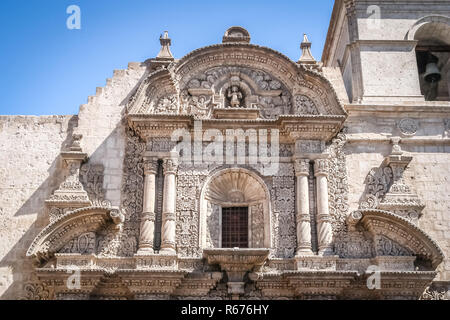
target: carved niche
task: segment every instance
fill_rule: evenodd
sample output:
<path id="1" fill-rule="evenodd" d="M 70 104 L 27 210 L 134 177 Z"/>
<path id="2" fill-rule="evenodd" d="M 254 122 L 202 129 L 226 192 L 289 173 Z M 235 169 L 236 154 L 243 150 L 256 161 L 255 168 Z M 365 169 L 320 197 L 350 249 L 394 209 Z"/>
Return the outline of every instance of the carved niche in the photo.
<path id="1" fill-rule="evenodd" d="M 221 211 L 223 207 L 238 207 L 247 206 L 249 210 L 249 242 L 248 244 L 249 248 L 261 248 L 270 247 L 269 201 L 268 196 L 268 192 L 263 181 L 253 173 L 245 169 L 238 168 L 222 170 L 212 176 L 206 185 L 203 191 L 203 196 L 201 200 L 201 210 L 200 215 L 203 227 L 201 236 L 204 247 L 211 248 L 221 248 Z"/>
<path id="2" fill-rule="evenodd" d="M 277 79 L 263 71 L 251 69 L 243 67 L 229 66 L 222 66 L 213 68 L 196 74 L 182 81 L 181 92 L 181 110 L 182 114 L 191 114 L 196 115 L 200 118 L 209 118 L 213 108 L 235 108 L 258 109 L 260 113 L 260 118 L 275 118 L 282 114 L 290 114 L 292 109 L 291 102 L 291 95 L 288 89 Z"/>

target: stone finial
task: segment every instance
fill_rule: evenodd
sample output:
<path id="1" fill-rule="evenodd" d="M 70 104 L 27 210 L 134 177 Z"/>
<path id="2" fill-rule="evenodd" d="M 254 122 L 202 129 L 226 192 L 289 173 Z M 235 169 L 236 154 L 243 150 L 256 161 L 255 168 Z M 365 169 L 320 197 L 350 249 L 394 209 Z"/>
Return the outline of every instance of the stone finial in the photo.
<path id="1" fill-rule="evenodd" d="M 72 144 L 69 148 L 70 151 L 76 152 L 80 152 L 82 151 L 81 144 L 82 134 L 78 134 L 74 133 L 72 136 L 73 140 Z"/>
<path id="2" fill-rule="evenodd" d="M 170 50 L 171 42 L 171 40 L 168 35 L 168 31 L 164 31 L 164 35 L 161 35 L 160 37 L 160 41 L 161 47 L 160 51 L 157 56 L 156 59 L 173 60 L 174 60 L 174 58 Z"/>
<path id="3" fill-rule="evenodd" d="M 237 26 L 233 26 L 226 30 L 225 34 L 224 34 L 222 42 L 225 43 L 235 42 L 242 43 L 249 43 L 250 41 L 250 36 L 249 32 L 245 29 L 241 27 Z"/>
<path id="4" fill-rule="evenodd" d="M 316 61 L 312 55 L 311 50 L 311 41 L 310 43 L 306 34 L 304 34 L 303 40 L 300 46 L 300 47 L 302 51 L 302 55 L 299 60 L 298 63 L 305 64 L 314 64 L 317 62 Z"/>

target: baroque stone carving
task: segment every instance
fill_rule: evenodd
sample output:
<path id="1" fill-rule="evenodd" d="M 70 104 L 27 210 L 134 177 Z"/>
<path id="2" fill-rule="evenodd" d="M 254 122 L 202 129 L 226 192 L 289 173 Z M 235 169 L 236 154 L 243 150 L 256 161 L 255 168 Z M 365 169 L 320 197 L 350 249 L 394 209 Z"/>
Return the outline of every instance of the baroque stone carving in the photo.
<path id="1" fill-rule="evenodd" d="M 420 300 L 449 300 L 448 293 L 448 291 L 444 289 L 441 289 L 439 290 L 430 286 L 426 288 L 421 297 Z"/>
<path id="2" fill-rule="evenodd" d="M 416 223 L 424 206 L 416 194 L 412 192 L 411 188 L 406 183 L 404 177 L 404 172 L 412 157 L 403 155 L 403 153 L 398 146 L 397 138 L 393 143 L 393 151 L 391 155 L 386 157 L 382 165 L 378 168 L 371 169 L 366 179 L 366 189 L 359 207 L 363 209 L 376 208 L 393 212 Z"/>
<path id="3" fill-rule="evenodd" d="M 91 164 L 87 163 L 82 165 L 80 171 L 80 180 L 84 188 L 88 194 L 91 201 L 94 205 L 105 206 L 111 205 L 109 201 L 105 200 L 105 192 L 103 188 L 104 167 L 100 164 Z"/>
<path id="4" fill-rule="evenodd" d="M 365 181 L 366 189 L 364 198 L 360 204 L 360 208 L 366 209 L 369 208 L 376 208 L 381 200 L 387 192 L 390 185 L 392 181 L 393 175 L 391 167 L 381 167 L 379 168 L 372 168 L 367 176 Z"/>
<path id="5" fill-rule="evenodd" d="M 347 176 L 348 178 L 346 159 L 344 149 L 347 140 L 345 133 L 345 129 L 343 132 L 339 133 L 327 148 L 330 155 L 328 161 L 329 165 L 328 184 L 328 190 L 329 210 L 333 232 L 336 234 L 343 232 L 345 229 L 345 220 L 348 214 L 348 192 L 349 194 Z"/>
<path id="6" fill-rule="evenodd" d="M 208 206 L 207 213 L 207 226 L 206 239 L 207 247 L 212 248 L 221 248 L 221 230 L 220 211 L 221 209 L 219 205 L 208 202 L 207 205 Z"/>
<path id="7" fill-rule="evenodd" d="M 264 248 L 264 211 L 262 203 L 258 203 L 250 207 L 251 217 L 251 248 Z"/>
<path id="8" fill-rule="evenodd" d="M 29 283 L 24 286 L 24 290 L 25 294 L 22 298 L 22 300 L 48 300 L 52 298 L 51 292 L 50 291 L 45 285 L 38 283 Z"/>
<path id="9" fill-rule="evenodd" d="M 365 236 L 363 232 L 350 232 L 338 235 L 335 241 L 335 251 L 337 255 L 342 258 L 370 258 L 374 256 L 374 246 L 373 241 Z"/>
<path id="10" fill-rule="evenodd" d="M 183 80 L 186 84 L 181 86 L 182 113 L 191 114 L 201 118 L 208 118 L 213 107 L 223 108 L 227 107 L 238 108 L 252 108 L 259 107 L 262 118 L 274 118 L 282 114 L 289 114 L 291 111 L 291 102 L 290 93 L 282 83 L 265 72 L 242 67 L 226 66 L 228 67 L 217 67 L 206 71 L 187 80 Z"/>
<path id="11" fill-rule="evenodd" d="M 415 135 L 419 128 L 419 124 L 417 120 L 409 118 L 405 118 L 405 119 L 400 120 L 398 124 L 398 127 L 402 134 L 403 134 L 406 136 L 410 136 Z"/>
<path id="12" fill-rule="evenodd" d="M 377 255 L 386 256 L 409 256 L 413 254 L 407 249 L 398 244 L 394 241 L 385 236 L 376 236 L 375 239 L 375 247 Z"/>
<path id="13" fill-rule="evenodd" d="M 96 247 L 95 248 L 96 242 L 96 236 L 94 232 L 89 232 L 80 235 L 67 243 L 59 252 L 62 253 L 74 253 L 87 254 L 91 254 L 95 253 Z"/>
<path id="14" fill-rule="evenodd" d="M 294 97 L 294 114 L 307 115 L 318 115 L 319 113 L 315 104 L 309 97 L 302 95 L 298 95 Z"/>
<path id="15" fill-rule="evenodd" d="M 175 93 L 171 95 L 165 96 L 159 99 L 154 109 L 154 113 L 158 114 L 161 113 L 177 113 L 178 109 L 178 97 Z"/>

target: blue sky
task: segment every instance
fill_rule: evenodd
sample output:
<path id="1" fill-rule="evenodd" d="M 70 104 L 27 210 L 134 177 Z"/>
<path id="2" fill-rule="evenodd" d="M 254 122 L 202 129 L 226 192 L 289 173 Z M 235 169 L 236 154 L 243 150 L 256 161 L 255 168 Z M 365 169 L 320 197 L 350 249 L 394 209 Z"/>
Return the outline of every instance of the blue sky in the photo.
<path id="1" fill-rule="evenodd" d="M 95 94 L 96 87 L 103 87 L 115 69 L 126 69 L 129 61 L 142 61 L 155 56 L 159 50 L 159 35 L 167 29 L 172 40 L 172 52 L 177 59 L 197 48 L 221 42 L 224 31 L 232 25 L 244 26 L 250 33 L 252 43 L 270 47 L 281 52 L 297 62 L 300 55 L 299 47 L 303 33 L 307 33 L 313 44 L 312 51 L 316 59 L 320 60 L 334 0 L 306 1 L 271 0 L 183 1 L 172 0 L 162 1 L 140 0 L 0 0 L 0 65 L 3 75 L 0 79 L 0 115 L 17 114 L 30 115 L 77 114 L 80 105 L 86 103 L 88 96 Z M 66 10 L 69 5 L 78 5 L 81 10 L 81 30 L 69 30 L 66 26 L 67 15 Z"/>

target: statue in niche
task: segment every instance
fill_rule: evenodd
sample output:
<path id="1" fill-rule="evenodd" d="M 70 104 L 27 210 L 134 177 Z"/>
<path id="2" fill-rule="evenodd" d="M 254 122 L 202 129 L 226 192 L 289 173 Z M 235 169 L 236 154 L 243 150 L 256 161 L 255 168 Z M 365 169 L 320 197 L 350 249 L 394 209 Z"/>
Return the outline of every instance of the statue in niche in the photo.
<path id="1" fill-rule="evenodd" d="M 240 105 L 243 98 L 243 96 L 238 86 L 234 85 L 232 87 L 227 90 L 227 96 L 230 100 L 230 106 L 233 108 L 238 108 L 242 107 Z"/>

